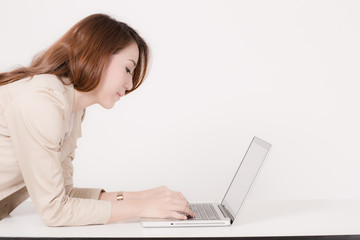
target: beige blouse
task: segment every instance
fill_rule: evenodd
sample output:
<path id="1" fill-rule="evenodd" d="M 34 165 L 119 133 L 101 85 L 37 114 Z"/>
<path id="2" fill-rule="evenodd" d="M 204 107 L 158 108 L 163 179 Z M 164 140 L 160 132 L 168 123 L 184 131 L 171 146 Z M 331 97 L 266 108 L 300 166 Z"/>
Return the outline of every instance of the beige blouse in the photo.
<path id="1" fill-rule="evenodd" d="M 39 214 L 46 225 L 51 226 L 68 226 L 94 224 L 105 224 L 111 216 L 111 202 L 98 200 L 101 189 L 73 188 L 73 169 L 72 162 L 77 140 L 81 135 L 81 121 L 84 111 L 76 112 L 71 120 L 71 114 L 74 95 L 73 85 L 65 85 L 53 75 L 45 74 L 21 80 L 0 87 L 0 220 L 7 216 L 15 208 L 30 196 Z"/>

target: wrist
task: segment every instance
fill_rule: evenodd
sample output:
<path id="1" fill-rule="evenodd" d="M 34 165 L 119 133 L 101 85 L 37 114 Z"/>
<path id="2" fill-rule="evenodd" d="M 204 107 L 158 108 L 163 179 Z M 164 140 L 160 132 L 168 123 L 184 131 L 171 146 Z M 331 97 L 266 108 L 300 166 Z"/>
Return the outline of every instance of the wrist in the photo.
<path id="1" fill-rule="evenodd" d="M 109 222 L 113 222 L 136 218 L 141 218 L 143 214 L 143 205 L 140 200 L 132 200 L 130 201 L 113 201 L 111 202 L 112 206 L 112 210 L 111 215 Z"/>
<path id="2" fill-rule="evenodd" d="M 132 200 L 137 199 L 139 198 L 137 192 L 123 192 L 123 199 L 126 200 Z"/>

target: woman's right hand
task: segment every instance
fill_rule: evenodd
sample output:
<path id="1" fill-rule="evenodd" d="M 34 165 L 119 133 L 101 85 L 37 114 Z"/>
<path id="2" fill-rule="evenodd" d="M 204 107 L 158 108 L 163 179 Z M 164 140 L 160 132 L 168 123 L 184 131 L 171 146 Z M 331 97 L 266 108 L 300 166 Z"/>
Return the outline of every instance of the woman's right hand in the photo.
<path id="1" fill-rule="evenodd" d="M 148 218 L 168 218 L 183 219 L 187 219 L 186 215 L 193 216 L 195 215 L 191 210 L 188 202 L 181 192 L 172 191 L 166 187 L 162 186 L 157 188 L 143 191 L 139 192 L 141 197 L 139 198 L 141 210 L 141 217 Z"/>

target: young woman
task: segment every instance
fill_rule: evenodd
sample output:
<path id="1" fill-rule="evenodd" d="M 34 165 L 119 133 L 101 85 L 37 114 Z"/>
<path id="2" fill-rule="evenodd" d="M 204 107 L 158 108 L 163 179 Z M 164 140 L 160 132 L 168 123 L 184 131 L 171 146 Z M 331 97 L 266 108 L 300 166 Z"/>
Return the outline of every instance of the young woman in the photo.
<path id="1" fill-rule="evenodd" d="M 102 14 L 95 14 L 87 17 L 75 25 L 49 49 L 35 57 L 31 65 L 0 74 L 0 220 L 9 215 L 9 213 L 30 196 L 32 201 L 45 224 L 49 226 L 66 226 L 96 224 L 101 224 L 133 218 L 145 217 L 186 219 L 186 215 L 193 215 L 183 195 L 163 187 L 137 192 L 105 192 L 101 189 L 74 188 L 72 179 L 73 171 L 72 163 L 77 140 L 81 135 L 81 124 L 86 107 L 97 103 L 106 108 L 112 108 L 119 99 L 138 88 L 143 81 L 147 71 L 148 59 L 148 47 L 144 40 L 129 26 Z"/>

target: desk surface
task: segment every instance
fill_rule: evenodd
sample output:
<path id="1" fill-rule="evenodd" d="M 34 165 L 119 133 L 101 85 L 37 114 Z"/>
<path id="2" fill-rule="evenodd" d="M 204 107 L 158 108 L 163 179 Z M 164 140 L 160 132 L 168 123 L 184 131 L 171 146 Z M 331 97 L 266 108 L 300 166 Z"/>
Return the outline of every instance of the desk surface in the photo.
<path id="1" fill-rule="evenodd" d="M 10 216 L 0 221 L 0 237 L 115 237 L 119 238 L 150 237 L 154 238 L 159 237 L 218 237 L 289 236 L 345 235 L 357 235 L 360 240 L 360 224 L 359 220 L 360 212 L 360 199 L 357 200 L 317 200 L 295 201 L 248 201 L 244 206 L 236 222 L 231 227 L 204 227 L 182 228 L 160 228 L 154 229 L 142 228 L 139 220 L 134 220 L 120 223 L 77 227 L 47 227 L 43 224 L 32 203 L 28 201 L 19 206 Z"/>

